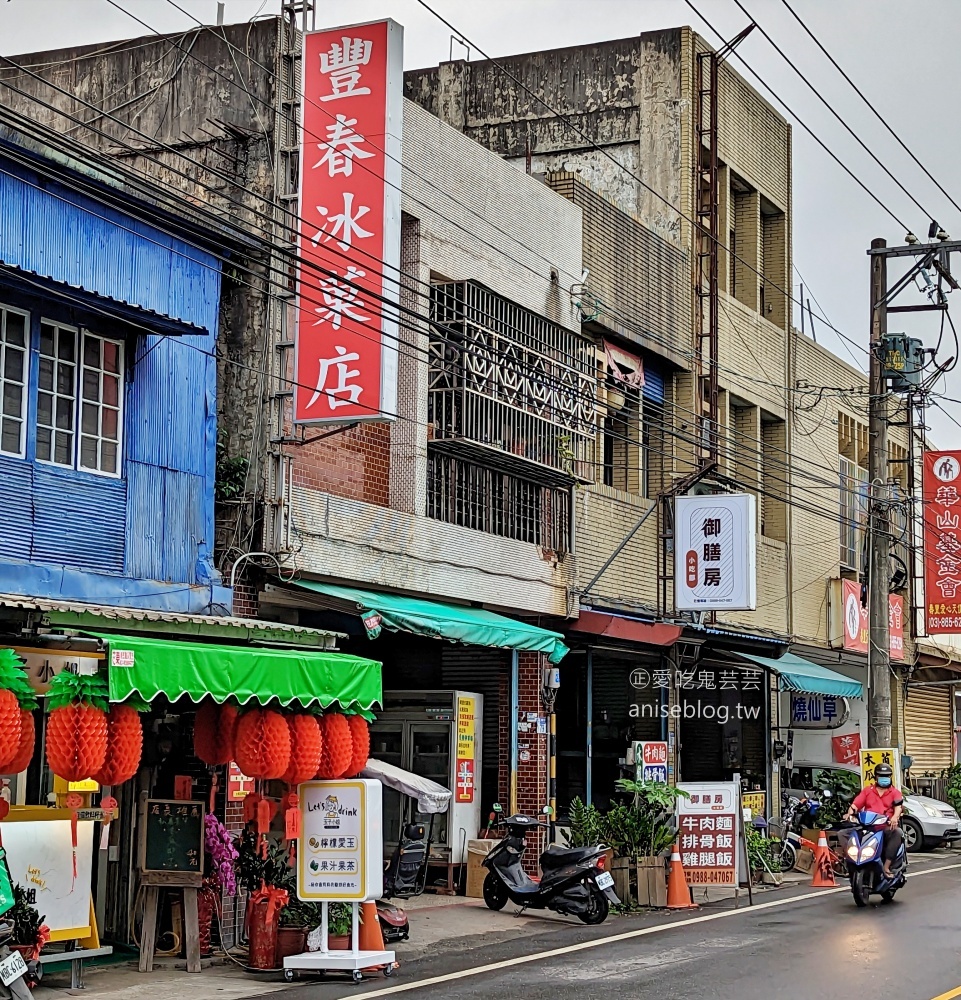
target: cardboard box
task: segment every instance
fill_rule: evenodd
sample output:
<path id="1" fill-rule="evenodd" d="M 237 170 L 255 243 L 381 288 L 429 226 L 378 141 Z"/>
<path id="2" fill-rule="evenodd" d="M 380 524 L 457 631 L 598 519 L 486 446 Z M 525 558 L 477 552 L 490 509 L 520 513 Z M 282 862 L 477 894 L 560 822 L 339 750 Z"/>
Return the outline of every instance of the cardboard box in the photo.
<path id="1" fill-rule="evenodd" d="M 480 899 L 483 895 L 483 885 L 489 870 L 481 865 L 485 857 L 500 841 L 492 839 L 468 840 L 467 847 L 467 872 L 465 896 Z"/>
<path id="2" fill-rule="evenodd" d="M 798 857 L 795 866 L 795 870 L 808 874 L 812 873 L 815 864 L 814 853 L 810 848 L 801 848 L 798 852 Z"/>

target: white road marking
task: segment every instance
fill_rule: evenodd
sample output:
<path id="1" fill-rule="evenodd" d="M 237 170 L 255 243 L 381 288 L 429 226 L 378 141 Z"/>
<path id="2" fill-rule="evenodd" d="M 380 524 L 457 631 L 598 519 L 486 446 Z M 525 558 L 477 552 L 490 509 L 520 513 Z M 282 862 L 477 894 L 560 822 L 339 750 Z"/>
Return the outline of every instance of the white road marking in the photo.
<path id="1" fill-rule="evenodd" d="M 451 982 L 600 947 L 606 945 L 635 939 L 679 928 L 780 907 L 847 890 L 847 886 L 838 886 L 799 896 L 779 899 L 741 908 L 721 911 L 634 930 L 533 954 L 518 957 L 433 977 L 415 982 L 394 985 L 380 989 L 361 993 L 354 991 L 343 995 L 339 1000 L 382 997 Z M 961 868 L 961 861 L 907 874 L 908 878 Z"/>

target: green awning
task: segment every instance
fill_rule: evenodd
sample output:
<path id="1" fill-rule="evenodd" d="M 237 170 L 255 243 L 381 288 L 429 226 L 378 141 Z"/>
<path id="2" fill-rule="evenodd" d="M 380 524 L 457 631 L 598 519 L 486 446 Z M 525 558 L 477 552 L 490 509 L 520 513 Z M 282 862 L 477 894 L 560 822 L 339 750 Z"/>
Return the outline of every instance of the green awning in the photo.
<path id="1" fill-rule="evenodd" d="M 233 697 L 242 704 L 252 701 L 264 704 L 275 700 L 285 707 L 297 703 L 305 708 L 315 704 L 325 708 L 334 704 L 346 711 L 369 711 L 382 700 L 381 664 L 371 659 L 325 651 L 265 648 L 167 640 L 105 633 L 93 633 L 110 645 L 107 658 L 110 701 L 120 702 L 137 693 L 148 702 L 162 694 L 173 701 L 185 696 L 197 703 L 209 694 L 218 703 Z"/>
<path id="2" fill-rule="evenodd" d="M 786 653 L 779 658 L 772 658 L 740 652 L 736 654 L 776 673 L 779 677 L 781 690 L 846 697 L 859 698 L 863 697 L 863 687 L 861 683 L 832 670 L 791 653 Z"/>
<path id="3" fill-rule="evenodd" d="M 551 663 L 557 663 L 569 652 L 561 634 L 481 609 L 312 581 L 300 580 L 297 586 L 335 600 L 341 608 L 345 606 L 366 619 L 376 615 L 380 620 L 369 632 L 381 627 L 394 631 L 404 631 L 479 646 L 534 651 L 546 654 Z"/>

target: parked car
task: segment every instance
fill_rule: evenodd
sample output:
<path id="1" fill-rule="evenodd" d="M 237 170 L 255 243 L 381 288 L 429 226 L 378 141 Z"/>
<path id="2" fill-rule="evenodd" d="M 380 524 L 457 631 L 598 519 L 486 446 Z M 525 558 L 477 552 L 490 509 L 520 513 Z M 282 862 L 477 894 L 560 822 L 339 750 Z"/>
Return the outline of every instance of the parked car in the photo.
<path id="1" fill-rule="evenodd" d="M 956 841 L 961 841 L 961 818 L 956 810 L 948 803 L 927 796 L 905 793 L 901 824 L 907 851 L 916 852 Z M 860 782 L 860 773 L 858 769 L 836 764 L 828 765 L 796 760 L 792 768 L 781 767 L 781 782 L 782 802 L 790 795 L 799 796 L 808 795 L 820 788 L 833 772 L 839 771 L 854 775 Z"/>

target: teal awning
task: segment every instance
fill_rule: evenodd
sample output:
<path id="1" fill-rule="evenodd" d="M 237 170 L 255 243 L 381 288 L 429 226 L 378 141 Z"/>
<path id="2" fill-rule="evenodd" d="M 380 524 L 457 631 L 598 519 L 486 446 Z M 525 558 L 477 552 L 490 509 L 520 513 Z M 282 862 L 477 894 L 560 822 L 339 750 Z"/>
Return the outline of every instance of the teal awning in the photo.
<path id="1" fill-rule="evenodd" d="M 402 631 L 479 646 L 540 652 L 546 654 L 551 663 L 557 663 L 569 652 L 561 634 L 506 617 L 486 610 L 410 597 L 312 581 L 300 580 L 295 585 L 338 602 L 338 609 L 346 608 L 366 619 L 379 615 L 380 621 L 368 626 L 368 632 L 375 634 L 379 626 L 394 631 Z"/>
<path id="2" fill-rule="evenodd" d="M 779 658 L 773 658 L 740 652 L 738 655 L 776 673 L 779 677 L 780 689 L 795 692 L 857 698 L 863 697 L 863 687 L 861 683 L 832 670 L 791 653 L 786 653 Z"/>

